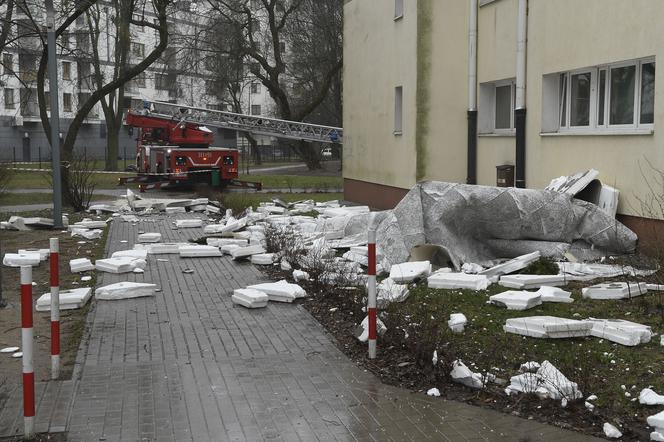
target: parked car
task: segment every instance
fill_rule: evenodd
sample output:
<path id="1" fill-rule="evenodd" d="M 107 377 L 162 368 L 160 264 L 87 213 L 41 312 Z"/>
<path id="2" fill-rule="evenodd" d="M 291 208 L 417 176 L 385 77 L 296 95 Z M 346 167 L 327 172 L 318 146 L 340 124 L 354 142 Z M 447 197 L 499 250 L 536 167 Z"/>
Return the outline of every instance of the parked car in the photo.
<path id="1" fill-rule="evenodd" d="M 331 159 L 332 157 L 332 149 L 329 147 L 325 148 L 321 151 L 321 157 L 324 159 Z"/>

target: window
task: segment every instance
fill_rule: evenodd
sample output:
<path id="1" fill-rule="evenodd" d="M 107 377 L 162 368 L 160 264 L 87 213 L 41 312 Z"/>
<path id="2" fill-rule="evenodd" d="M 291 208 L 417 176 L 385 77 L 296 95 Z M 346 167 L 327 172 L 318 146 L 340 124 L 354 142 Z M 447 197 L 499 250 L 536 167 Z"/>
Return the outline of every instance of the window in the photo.
<path id="1" fill-rule="evenodd" d="M 403 17 L 404 13 L 404 0 L 395 0 L 394 17 L 395 20 Z"/>
<path id="2" fill-rule="evenodd" d="M 499 81 L 480 84 L 479 92 L 480 100 L 478 120 L 480 134 L 513 135 L 515 126 L 514 119 L 516 86 L 514 79 L 508 79 Z"/>
<path id="3" fill-rule="evenodd" d="M 4 95 L 5 109 L 15 109 L 14 89 L 5 88 L 4 91 Z"/>
<path id="4" fill-rule="evenodd" d="M 251 92 L 252 94 L 256 94 L 260 93 L 260 85 L 261 84 L 255 82 L 251 83 Z"/>
<path id="5" fill-rule="evenodd" d="M 131 52 L 133 56 L 143 58 L 145 54 L 145 45 L 141 43 L 132 42 L 131 45 Z"/>
<path id="6" fill-rule="evenodd" d="M 62 61 L 62 76 L 63 80 L 71 80 L 71 63 L 66 61 Z"/>
<path id="7" fill-rule="evenodd" d="M 69 32 L 67 31 L 63 31 L 61 34 L 60 39 L 60 43 L 64 49 L 69 49 L 70 46 L 69 41 Z"/>
<path id="8" fill-rule="evenodd" d="M 642 130 L 651 131 L 654 121 L 655 77 L 655 61 L 651 59 L 644 59 L 543 76 L 543 111 L 542 132 L 618 132 L 626 130 Z M 552 119 L 554 112 L 556 117 Z"/>
<path id="9" fill-rule="evenodd" d="M 71 112 L 72 110 L 72 95 L 69 93 L 63 93 L 63 110 L 66 112 Z"/>
<path id="10" fill-rule="evenodd" d="M 162 90 L 164 90 L 168 89 L 167 85 L 168 83 L 167 79 L 167 75 L 163 74 L 157 74 L 159 73 L 155 74 L 155 89 Z"/>
<path id="11" fill-rule="evenodd" d="M 134 77 L 132 81 L 135 86 L 138 87 L 145 88 L 146 86 L 146 77 L 145 72 L 142 72 L 135 77 Z"/>
<path id="12" fill-rule="evenodd" d="M 251 105 L 251 115 L 261 115 L 261 105 Z"/>
<path id="13" fill-rule="evenodd" d="M 402 109 L 403 103 L 403 90 L 402 86 L 396 86 L 394 95 L 395 97 L 394 102 L 395 102 L 394 125 L 394 134 L 398 135 L 402 134 L 403 124 L 403 113 Z"/>
<path id="14" fill-rule="evenodd" d="M 13 54 L 5 53 L 4 53 L 2 58 L 3 70 L 4 74 L 11 74 L 13 71 Z"/>

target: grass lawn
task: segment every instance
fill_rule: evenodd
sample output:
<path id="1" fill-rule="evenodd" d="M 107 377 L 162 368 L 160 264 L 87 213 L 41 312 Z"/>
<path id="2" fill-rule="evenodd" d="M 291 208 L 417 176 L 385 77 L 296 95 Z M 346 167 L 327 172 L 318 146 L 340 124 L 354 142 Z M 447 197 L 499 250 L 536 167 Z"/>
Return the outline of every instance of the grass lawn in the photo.
<path id="1" fill-rule="evenodd" d="M 260 175 L 250 174 L 248 175 L 240 175 L 239 179 L 247 181 L 262 182 L 263 187 L 267 189 L 273 188 L 288 189 L 294 188 L 295 189 L 331 189 L 343 187 L 343 178 L 338 176 L 292 175 Z"/>
<path id="2" fill-rule="evenodd" d="M 16 189 L 35 189 L 50 188 L 51 184 L 49 180 L 49 172 L 45 170 L 42 172 L 24 172 L 14 171 L 7 185 L 7 190 Z M 96 188 L 103 189 L 113 188 L 117 186 L 118 178 L 124 176 L 132 176 L 131 172 L 125 175 L 117 174 L 99 174 L 95 175 L 95 180 Z"/>
<path id="3" fill-rule="evenodd" d="M 44 204 L 53 202 L 52 194 L 48 193 L 40 193 L 36 192 L 34 193 L 6 193 L 0 196 L 0 206 L 8 206 L 30 204 Z M 114 200 L 118 198 L 113 195 L 99 194 L 94 194 L 91 201 Z"/>
<path id="4" fill-rule="evenodd" d="M 326 201 L 343 199 L 343 193 L 225 193 L 220 195 L 220 200 L 225 207 L 231 209 L 237 213 L 242 211 L 251 205 L 254 209 L 262 202 L 268 202 L 275 198 L 288 202 L 293 202 L 303 200 L 313 200 L 317 202 L 322 202 Z"/>

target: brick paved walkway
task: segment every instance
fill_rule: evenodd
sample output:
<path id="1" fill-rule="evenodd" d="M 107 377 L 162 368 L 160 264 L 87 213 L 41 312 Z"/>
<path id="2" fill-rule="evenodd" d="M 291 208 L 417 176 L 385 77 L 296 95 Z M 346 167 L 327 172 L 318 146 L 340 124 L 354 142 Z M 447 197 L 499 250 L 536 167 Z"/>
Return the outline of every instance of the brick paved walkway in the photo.
<path id="1" fill-rule="evenodd" d="M 129 279 L 156 283 L 163 289 L 153 298 L 97 303 L 88 316 L 89 334 L 79 349 L 76 387 L 68 421 L 68 439 L 73 441 L 122 440 L 194 441 L 261 440 L 305 441 L 320 440 L 379 441 L 430 440 L 458 441 L 471 440 L 546 440 L 589 441 L 594 439 L 505 414 L 433 398 L 381 384 L 375 377 L 359 368 L 336 349 L 331 338 L 301 306 L 272 303 L 265 309 L 249 310 L 231 305 L 229 291 L 264 278 L 251 264 L 237 264 L 226 258 L 180 258 L 172 254 L 157 257 L 151 256 L 145 274 L 118 275 L 102 274 L 100 285 Z M 108 246 L 109 252 L 131 247 L 139 231 L 160 231 L 164 241 L 182 241 L 203 234 L 200 229 L 172 230 L 170 221 L 164 218 L 155 222 L 143 221 L 136 226 L 116 220 L 112 224 Z M 194 274 L 183 274 L 185 268 L 195 269 Z M 49 418 L 40 417 L 46 428 Z"/>

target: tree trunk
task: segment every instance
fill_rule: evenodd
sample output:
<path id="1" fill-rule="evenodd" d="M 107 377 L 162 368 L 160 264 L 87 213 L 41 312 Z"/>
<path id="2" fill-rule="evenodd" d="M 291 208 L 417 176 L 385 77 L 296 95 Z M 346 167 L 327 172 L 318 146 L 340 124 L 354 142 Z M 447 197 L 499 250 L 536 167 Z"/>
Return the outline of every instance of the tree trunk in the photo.
<path id="1" fill-rule="evenodd" d="M 117 161 L 119 150 L 119 133 L 118 128 L 109 126 L 107 124 L 107 144 L 106 148 L 107 152 L 106 158 L 105 169 L 107 171 L 118 171 L 118 161 Z"/>
<path id="2" fill-rule="evenodd" d="M 316 148 L 313 143 L 309 143 L 305 141 L 297 141 L 294 147 L 295 151 L 304 162 L 309 170 L 317 170 L 322 169 L 320 161 L 320 157 Z"/>

